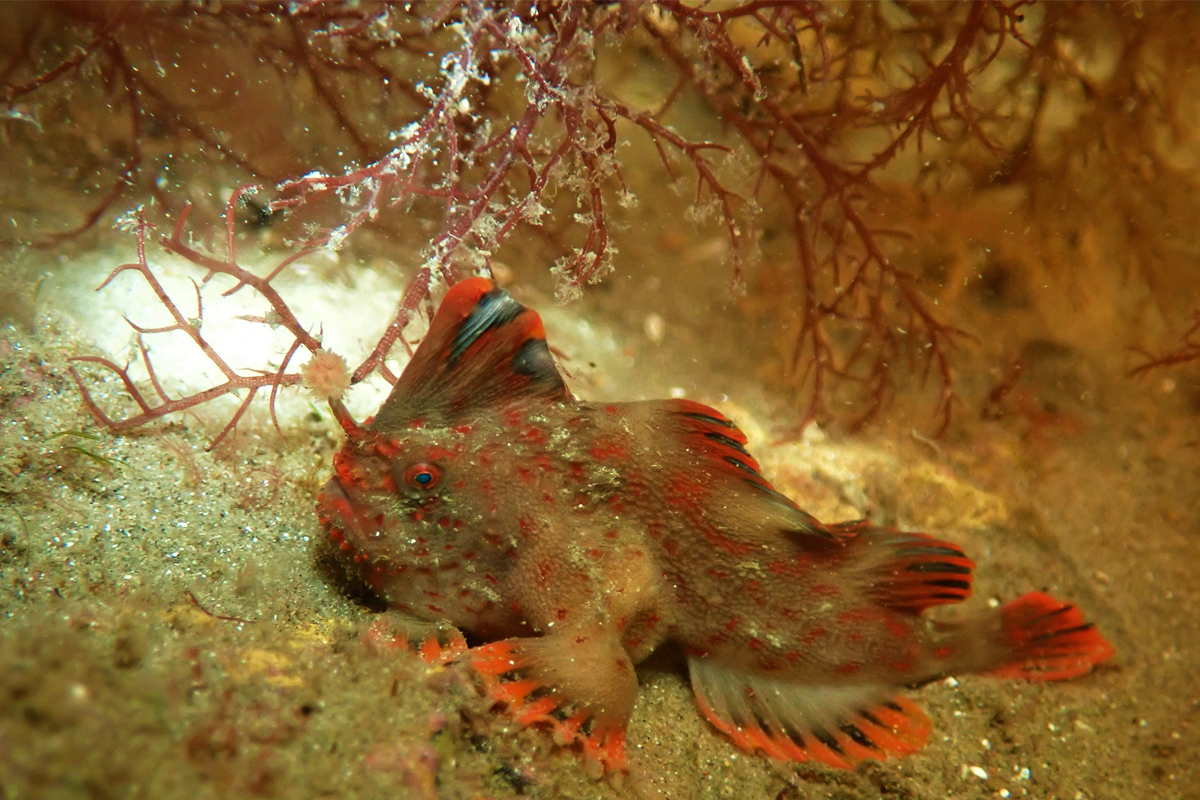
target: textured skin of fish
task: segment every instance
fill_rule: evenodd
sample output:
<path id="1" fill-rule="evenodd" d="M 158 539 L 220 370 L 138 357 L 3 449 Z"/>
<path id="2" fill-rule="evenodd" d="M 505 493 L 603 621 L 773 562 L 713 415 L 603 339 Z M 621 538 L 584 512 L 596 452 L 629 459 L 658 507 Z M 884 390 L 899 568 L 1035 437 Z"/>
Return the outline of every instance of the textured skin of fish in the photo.
<path id="1" fill-rule="evenodd" d="M 639 687 L 633 666 L 667 641 L 683 648 L 701 712 L 741 748 L 792 761 L 816 760 L 835 767 L 911 752 L 922 747 L 931 727 L 920 709 L 898 692 L 951 673 L 984 672 L 1039 681 L 1081 676 L 1113 651 L 1075 607 L 1034 592 L 967 623 L 937 625 L 921 616 L 924 608 L 963 600 L 970 594 L 973 562 L 954 544 L 865 522 L 825 526 L 772 488 L 744 446 L 745 436 L 717 410 L 686 400 L 616 403 L 585 403 L 573 398 L 553 363 L 539 316 L 484 279 L 470 279 L 453 286 L 432 321 L 429 332 L 378 414 L 344 444 L 318 503 L 320 520 L 347 559 L 392 610 L 374 632 L 384 639 L 417 647 L 428 660 L 465 659 L 482 678 L 487 692 L 522 724 L 545 724 L 560 743 L 579 745 L 593 773 L 626 771 L 624 737 Z M 487 643 L 467 651 L 461 630 Z"/>

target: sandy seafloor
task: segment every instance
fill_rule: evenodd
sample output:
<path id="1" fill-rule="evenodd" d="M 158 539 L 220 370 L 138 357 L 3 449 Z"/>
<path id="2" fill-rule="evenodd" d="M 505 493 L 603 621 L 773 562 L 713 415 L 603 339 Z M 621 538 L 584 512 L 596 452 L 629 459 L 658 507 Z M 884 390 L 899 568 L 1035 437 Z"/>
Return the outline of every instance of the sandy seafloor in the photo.
<path id="1" fill-rule="evenodd" d="M 792 412 L 757 384 L 750 360 L 740 358 L 737 326 L 627 274 L 564 310 L 545 292 L 517 284 L 517 297 L 545 313 L 551 343 L 565 354 L 573 388 L 585 398 L 632 399 L 677 394 L 716 403 L 743 422 L 767 474 L 820 517 L 837 520 L 863 515 L 958 541 L 979 564 L 973 609 L 1038 588 L 1077 602 L 1118 648 L 1115 659 L 1092 675 L 1066 684 L 1028 685 L 963 676 L 912 693 L 935 723 L 925 751 L 889 764 L 866 763 L 854 772 L 781 764 L 741 753 L 701 720 L 678 658 L 658 654 L 638 670 L 642 689 L 628 737 L 633 773 L 623 789 L 586 778 L 575 753 L 556 748 L 544 732 L 516 729 L 482 700 L 464 667 L 428 668 L 413 655 L 374 655 L 361 642 L 372 614 L 319 570 L 314 501 L 341 435 L 325 413 L 290 391 L 281 435 L 256 415 L 227 446 L 204 452 L 230 407 L 211 408 L 117 438 L 93 425 L 66 373 L 66 357 L 100 348 L 124 353 L 131 340 L 118 315 L 136 302 L 119 283 L 105 299 L 89 294 L 108 267 L 131 256 L 131 242 L 121 238 L 109 249 L 51 269 L 29 326 L 5 324 L 0 337 L 0 798 L 29 798 L 668 798 L 1057 798 L 1061 800 L 1200 797 L 1200 674 L 1197 670 L 1200 517 L 1196 414 L 1184 371 L 1128 381 L 1121 358 L 1049 349 L 1028 373 L 1031 391 L 1062 395 L 1057 423 L 1011 414 L 998 421 L 970 420 L 945 442 L 929 443 L 906 424 L 882 424 L 854 437 L 810 428 L 806 437 L 778 443 Z M 340 310 L 385 321 L 400 287 L 364 273 L 315 292 L 326 336 L 338 336 Z M 662 342 L 649 339 L 642 323 L 649 308 L 662 309 Z M 115 403 L 118 388 L 92 375 L 93 386 Z M 379 393 L 354 398 L 367 414 Z M 302 270 L 291 295 L 304 304 Z"/>

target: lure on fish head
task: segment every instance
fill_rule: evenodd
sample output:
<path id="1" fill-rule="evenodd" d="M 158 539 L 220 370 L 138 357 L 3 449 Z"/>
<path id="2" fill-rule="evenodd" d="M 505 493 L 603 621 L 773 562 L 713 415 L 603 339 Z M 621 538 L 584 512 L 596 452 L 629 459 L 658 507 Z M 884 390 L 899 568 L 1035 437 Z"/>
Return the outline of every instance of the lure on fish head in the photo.
<path id="1" fill-rule="evenodd" d="M 347 441 L 334 460 L 335 472 L 317 501 L 321 522 L 346 556 L 354 561 L 371 586 L 392 606 L 426 619 L 455 618 L 451 605 L 476 607 L 481 598 L 466 596 L 445 602 L 448 590 L 467 595 L 481 569 L 480 556 L 496 548 L 474 547 L 477 536 L 505 537 L 513 521 L 503 516 L 494 495 L 507 487 L 494 487 L 489 479 L 491 451 L 512 449 L 506 420 L 527 418 L 573 399 L 553 361 L 540 317 L 486 279 L 474 278 L 457 283 L 436 312 L 425 337 L 375 418 Z"/>

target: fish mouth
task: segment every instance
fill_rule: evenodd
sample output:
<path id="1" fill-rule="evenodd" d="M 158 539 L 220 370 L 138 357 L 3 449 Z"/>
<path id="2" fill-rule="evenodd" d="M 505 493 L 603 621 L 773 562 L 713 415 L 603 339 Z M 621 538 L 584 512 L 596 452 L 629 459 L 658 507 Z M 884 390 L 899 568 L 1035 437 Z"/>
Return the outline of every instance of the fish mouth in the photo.
<path id="1" fill-rule="evenodd" d="M 318 519 L 332 540 L 341 546 L 344 551 L 355 549 L 357 542 L 351 540 L 360 538 L 354 535 L 358 528 L 358 516 L 353 500 L 336 476 L 329 479 L 319 494 L 317 502 Z"/>
<path id="2" fill-rule="evenodd" d="M 329 479 L 319 494 L 318 499 L 318 505 L 327 505 L 330 501 L 335 502 L 341 501 L 349 504 L 349 497 L 339 479 L 336 476 Z"/>

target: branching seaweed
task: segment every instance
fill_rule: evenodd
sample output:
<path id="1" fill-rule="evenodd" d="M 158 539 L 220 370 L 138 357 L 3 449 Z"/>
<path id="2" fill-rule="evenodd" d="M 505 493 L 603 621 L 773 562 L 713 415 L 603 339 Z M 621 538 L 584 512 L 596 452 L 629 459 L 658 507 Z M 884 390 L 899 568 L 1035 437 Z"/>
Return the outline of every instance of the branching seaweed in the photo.
<path id="1" fill-rule="evenodd" d="M 121 419 L 105 414 L 76 375 L 89 410 L 111 430 L 124 431 L 237 390 L 245 394 L 218 441 L 232 430 L 261 390 L 268 390 L 271 413 L 280 388 L 304 383 L 304 374 L 287 370 L 297 353 L 323 354 L 320 342 L 296 318 L 270 281 L 297 258 L 317 248 L 339 249 L 364 226 L 387 230 L 409 214 L 431 222 L 434 232 L 388 328 L 345 383 L 352 386 L 376 372 L 394 382 L 384 360 L 428 303 L 434 287 L 469 270 L 488 270 L 491 258 L 515 232 L 549 231 L 567 253 L 553 266 L 561 297 L 571 299 L 610 270 L 615 252 L 612 205 L 630 196 L 619 149 L 631 136 L 645 137 L 656 149 L 667 180 L 694 180 L 696 206 L 710 209 L 728 241 L 732 284 L 744 288 L 763 217 L 775 215 L 787 229 L 795 327 L 789 363 L 802 421 L 837 419 L 853 429 L 886 410 L 903 373 L 935 386 L 936 433 L 947 431 L 957 400 L 953 354 L 968 335 L 888 240 L 905 234 L 882 223 L 874 205 L 890 170 L 933 145 L 999 180 L 1014 180 L 1030 156 L 1047 78 L 1063 34 L 1058 22 L 1027 31 L 1024 0 L 947 4 L 849 4 L 758 0 L 722 5 L 668 1 L 598 6 L 580 3 L 497 4 L 474 0 L 451 0 L 433 5 L 306 3 L 223 7 L 205 16 L 204 39 L 240 45 L 317 111 L 332 145 L 306 150 L 289 140 L 275 159 L 200 106 L 184 106 L 141 65 L 161 42 L 146 31 L 173 12 L 151 6 L 111 7 L 82 19 L 74 6 L 58 9 L 87 33 L 56 62 L 34 52 L 44 33 L 39 17 L 0 74 L 1 97 L 14 115 L 36 96 L 94 64 L 127 117 L 127 145 L 112 192 L 85 216 L 87 226 L 147 176 L 147 121 L 151 119 L 245 177 L 274 185 L 263 214 L 310 221 L 294 252 L 261 278 L 238 265 L 234 245 L 238 192 L 224 205 L 225 255 L 216 258 L 186 243 L 182 235 L 193 207 L 150 187 L 176 223 L 161 245 L 203 270 L 196 287 L 220 273 L 262 296 L 293 341 L 279 368 L 246 374 L 233 369 L 160 286 L 146 255 L 147 221 L 136 221 L 138 259 L 112 273 L 139 272 L 175 321 L 161 328 L 133 327 L 151 387 L 139 389 L 126 368 L 94 355 L 79 358 L 116 373 L 138 411 Z M 597 79 L 597 51 L 633 42 L 650 49 L 675 81 L 669 93 L 641 107 Z M 195 395 L 169 397 L 151 366 L 145 337 L 170 331 L 186 334 L 225 378 Z M 687 135 L 675 116 L 683 96 L 701 99 L 725 127 L 726 136 L 709 138 Z M 1002 62 L 1005 97 L 1035 86 L 1037 99 L 1020 109 L 976 88 Z M 351 431 L 354 426 L 334 392 L 335 415 Z"/>
<path id="2" fill-rule="evenodd" d="M 1146 360 L 1129 372 L 1129 376 L 1139 376 L 1154 370 L 1178 365 L 1200 360 L 1200 311 L 1194 312 L 1195 322 L 1184 334 L 1181 338 L 1179 346 L 1173 350 L 1156 355 L 1148 352 L 1139 352 Z"/>
<path id="3" fill-rule="evenodd" d="M 117 266 L 98 288 L 102 289 L 127 271 L 139 274 L 174 321 L 168 325 L 147 328 L 127 319 L 136 334 L 137 347 L 154 393 L 149 397 L 130 376 L 129 365 L 122 366 L 100 356 L 76 356 L 72 362 L 96 364 L 115 374 L 140 412 L 117 420 L 100 409 L 82 376 L 72 365 L 70 372 L 90 413 L 109 430 L 120 434 L 167 415 L 184 411 L 231 393 L 246 392 L 237 410 L 208 447 L 214 447 L 236 427 L 260 390 L 269 390 L 269 406 L 273 423 L 279 427 L 275 412 L 275 401 L 281 388 L 302 383 L 302 373 L 287 371 L 296 353 L 302 348 L 314 355 L 326 352 L 319 341 L 300 322 L 271 283 L 285 268 L 310 251 L 299 251 L 284 258 L 263 277 L 237 264 L 234 230 L 234 215 L 239 198 L 249 187 L 239 187 L 227 204 L 227 255 L 223 260 L 201 253 L 182 240 L 190 208 L 185 206 L 170 235 L 162 240 L 163 249 L 183 257 L 205 271 L 200 281 L 193 280 L 197 306 L 195 316 L 189 317 L 167 293 L 146 257 L 147 222 L 140 208 L 132 220 L 137 242 L 137 261 Z M 226 297 L 248 287 L 269 303 L 272 317 L 242 317 L 247 321 L 282 327 L 294 337 L 277 370 L 239 374 L 202 334 L 203 310 L 200 287 L 218 275 L 230 276 L 236 284 L 222 294 Z M 223 382 L 195 394 L 171 398 L 159 380 L 146 343 L 146 337 L 174 332 L 184 333 L 225 378 Z M 338 420 L 349 418 L 339 395 L 326 398 Z"/>

